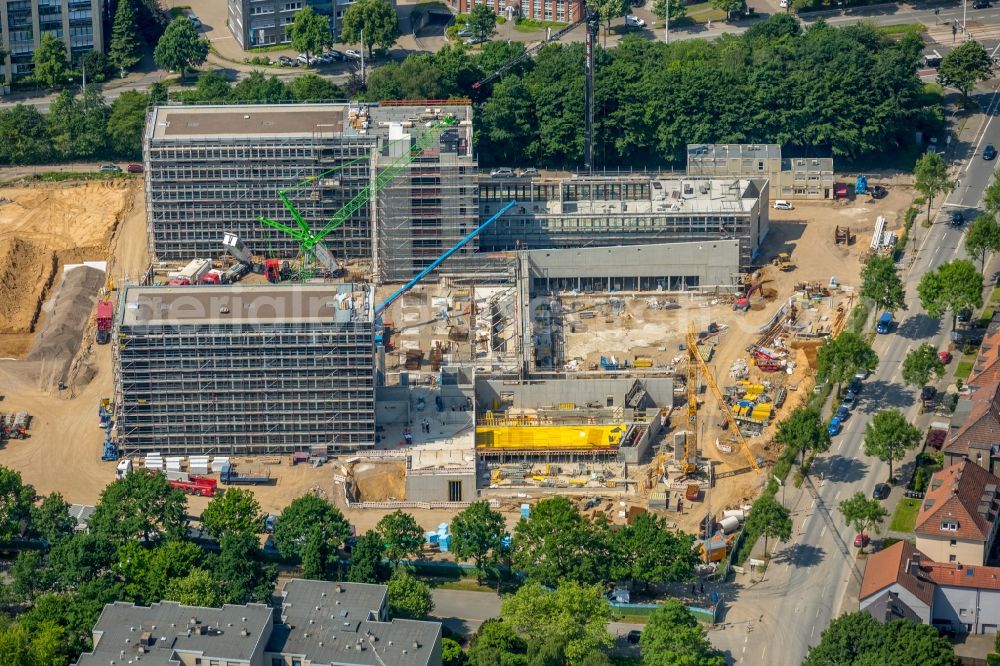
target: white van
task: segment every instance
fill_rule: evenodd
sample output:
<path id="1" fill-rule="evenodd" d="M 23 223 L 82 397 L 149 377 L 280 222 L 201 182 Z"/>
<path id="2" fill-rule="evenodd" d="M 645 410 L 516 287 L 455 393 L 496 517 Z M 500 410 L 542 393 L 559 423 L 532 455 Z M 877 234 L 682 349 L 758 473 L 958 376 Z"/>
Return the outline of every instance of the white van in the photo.
<path id="1" fill-rule="evenodd" d="M 645 27 L 646 24 L 644 20 L 635 15 L 627 15 L 625 18 L 625 23 L 627 27 Z"/>
<path id="2" fill-rule="evenodd" d="M 793 206 L 790 201 L 784 200 L 776 200 L 773 205 L 773 208 L 779 210 L 793 210 Z"/>

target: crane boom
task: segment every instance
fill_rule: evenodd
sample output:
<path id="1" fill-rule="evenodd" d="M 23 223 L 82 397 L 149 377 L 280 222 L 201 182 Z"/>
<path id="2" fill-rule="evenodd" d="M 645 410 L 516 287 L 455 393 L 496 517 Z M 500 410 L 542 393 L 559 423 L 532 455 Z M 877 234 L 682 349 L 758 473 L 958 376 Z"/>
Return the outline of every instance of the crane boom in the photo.
<path id="1" fill-rule="evenodd" d="M 688 429 L 685 433 L 684 444 L 684 457 L 680 464 L 683 475 L 693 474 L 697 469 L 697 465 L 694 459 L 697 454 L 698 407 L 697 398 L 697 366 L 695 362 L 689 362 L 687 381 L 688 413 Z"/>
<path id="2" fill-rule="evenodd" d="M 547 44 L 558 40 L 588 20 L 590 14 L 589 10 L 584 9 L 584 16 L 575 22 L 563 28 L 550 37 L 527 49 L 522 53 L 505 63 L 488 75 L 479 81 L 473 84 L 472 88 L 478 90 L 483 86 L 495 80 L 514 67 L 537 54 Z"/>
<path id="3" fill-rule="evenodd" d="M 740 431 L 739 426 L 732 414 L 710 370 L 701 355 L 698 345 L 697 336 L 693 324 L 690 324 L 687 335 L 687 342 L 690 360 L 696 363 L 728 421 L 752 470 L 758 470 L 759 466 L 749 447 L 748 443 Z"/>

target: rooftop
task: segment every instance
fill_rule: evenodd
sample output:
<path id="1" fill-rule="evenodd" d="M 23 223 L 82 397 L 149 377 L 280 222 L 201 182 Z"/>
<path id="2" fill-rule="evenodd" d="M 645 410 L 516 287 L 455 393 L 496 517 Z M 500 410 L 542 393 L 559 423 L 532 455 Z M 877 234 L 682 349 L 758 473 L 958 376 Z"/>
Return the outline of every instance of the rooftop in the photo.
<path id="1" fill-rule="evenodd" d="M 324 322 L 346 323 L 371 321 L 373 306 L 370 285 L 348 283 L 330 284 L 270 285 L 247 286 L 243 285 L 206 285 L 175 287 L 164 286 L 144 287 L 129 287 L 124 295 L 123 325 L 130 326 L 148 325 L 245 324 Z"/>
<path id="2" fill-rule="evenodd" d="M 264 605 L 252 604 L 242 606 L 226 605 L 221 608 L 207 608 L 184 606 L 174 602 L 160 602 L 147 607 L 121 602 L 116 602 L 105 606 L 94 628 L 95 644 L 92 652 L 83 654 L 77 662 L 79 666 L 105 666 L 111 662 L 124 663 L 141 653 L 141 663 L 147 666 L 173 665 L 177 663 L 175 654 L 179 652 L 191 652 L 224 659 L 250 661 L 255 655 L 262 654 L 263 643 L 273 623 L 273 611 Z"/>
<path id="3" fill-rule="evenodd" d="M 974 365 L 970 374 L 968 383 L 970 387 L 979 387 L 996 382 L 1000 379 L 1000 328 L 1000 313 L 995 313 L 993 319 L 989 325 L 985 334 Z"/>
<path id="4" fill-rule="evenodd" d="M 693 159 L 725 159 L 752 158 L 761 159 L 781 157 L 781 146 L 777 144 L 688 144 L 687 153 L 689 161 Z"/>
<path id="5" fill-rule="evenodd" d="M 972 394 L 960 400 L 952 417 L 950 431 L 942 450 L 949 455 L 970 455 L 970 451 L 974 449 L 989 451 L 994 444 L 1000 440 L 1000 380 L 989 383 L 977 383 Z"/>
<path id="6" fill-rule="evenodd" d="M 915 533 L 918 537 L 932 537 L 984 541 L 990 537 L 1000 501 L 1000 480 L 983 468 L 968 460 L 964 460 L 933 474 L 916 520 Z"/>
<path id="7" fill-rule="evenodd" d="M 859 595 L 862 601 L 896 583 L 901 585 L 924 603 L 929 605 L 933 599 L 934 587 L 921 577 L 910 572 L 914 554 L 923 556 L 910 542 L 900 541 L 884 549 L 868 556 Z"/>
<path id="8" fill-rule="evenodd" d="M 210 105 L 164 106 L 154 108 L 146 131 L 147 137 L 159 140 L 178 140 L 233 138 L 308 138 L 320 136 L 345 135 L 360 136 L 368 134 L 387 136 L 389 123 L 421 122 L 439 116 L 438 112 L 456 115 L 460 125 L 471 125 L 472 113 L 471 106 L 461 105 L 448 106 L 406 105 L 381 106 L 374 104 L 351 103 L 304 104 Z"/>

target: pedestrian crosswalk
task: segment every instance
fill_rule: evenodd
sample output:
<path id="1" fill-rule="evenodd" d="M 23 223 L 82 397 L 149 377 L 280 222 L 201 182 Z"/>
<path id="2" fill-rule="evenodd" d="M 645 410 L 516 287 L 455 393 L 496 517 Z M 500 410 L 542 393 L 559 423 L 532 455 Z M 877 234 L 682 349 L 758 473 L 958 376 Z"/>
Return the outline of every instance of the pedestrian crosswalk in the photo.
<path id="1" fill-rule="evenodd" d="M 943 45 L 959 44 L 967 38 L 960 30 L 953 35 L 951 25 L 939 25 L 937 26 L 928 26 L 926 35 L 930 40 Z M 983 42 L 989 40 L 1000 40 L 1000 25 L 985 25 L 968 23 L 968 38 Z"/>

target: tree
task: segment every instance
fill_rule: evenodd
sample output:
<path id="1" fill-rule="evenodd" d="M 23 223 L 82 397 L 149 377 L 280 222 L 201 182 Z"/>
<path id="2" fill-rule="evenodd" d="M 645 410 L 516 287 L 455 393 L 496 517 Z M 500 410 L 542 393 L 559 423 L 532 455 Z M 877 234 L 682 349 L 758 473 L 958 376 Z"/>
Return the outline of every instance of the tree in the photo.
<path id="1" fill-rule="evenodd" d="M 301 554 L 302 566 L 302 579 L 325 580 L 329 557 L 329 547 L 321 529 L 317 525 L 309 534 Z"/>
<path id="2" fill-rule="evenodd" d="M 123 92 L 112 102 L 107 123 L 107 134 L 108 146 L 114 154 L 129 159 L 140 159 L 142 151 L 142 136 L 145 125 L 147 108 L 153 102 L 148 95 L 132 90 L 128 90 Z"/>
<path id="3" fill-rule="evenodd" d="M 605 40 L 611 29 L 611 21 L 626 14 L 630 8 L 627 0 L 588 0 L 586 3 L 587 8 L 596 13 L 599 17 L 601 21 L 605 22 Z"/>
<path id="4" fill-rule="evenodd" d="M 1000 226 L 993 215 L 979 215 L 966 232 L 965 245 L 967 253 L 980 262 L 980 274 L 984 276 L 985 264 L 991 254 L 1000 251 Z"/>
<path id="5" fill-rule="evenodd" d="M 611 538 L 613 557 L 612 578 L 616 580 L 628 579 L 643 583 L 647 590 L 652 583 L 677 582 L 690 579 L 699 560 L 694 548 L 694 536 L 669 529 L 665 518 L 642 513 L 631 523 L 614 532 Z"/>
<path id="6" fill-rule="evenodd" d="M 466 662 L 466 657 L 461 645 L 456 641 L 446 637 L 442 639 L 442 662 L 443 666 L 463 666 Z"/>
<path id="7" fill-rule="evenodd" d="M 0 160 L 12 164 L 27 164 L 43 162 L 50 158 L 52 152 L 46 129 L 46 119 L 34 106 L 19 104 L 11 108 L 0 110 Z"/>
<path id="8" fill-rule="evenodd" d="M 135 540 L 154 542 L 164 539 L 178 539 L 184 536 L 186 525 L 186 500 L 182 492 L 171 487 L 162 474 L 136 472 L 109 484 L 101 494 L 100 499 L 88 523 L 91 532 L 105 535 L 112 540 L 121 542 Z"/>
<path id="9" fill-rule="evenodd" d="M 360 0 L 348 6 L 343 15 L 340 39 L 346 43 L 362 43 L 362 47 L 368 50 L 369 55 L 372 55 L 375 47 L 389 50 L 400 34 L 396 11 L 391 3 L 386 0 Z"/>
<path id="10" fill-rule="evenodd" d="M 139 571 L 142 581 L 142 600 L 149 604 L 163 598 L 180 601 L 176 596 L 171 596 L 171 590 L 178 580 L 185 578 L 195 569 L 203 566 L 206 560 L 204 551 L 197 545 L 187 541 L 169 541 L 150 550 L 145 569 Z"/>
<path id="11" fill-rule="evenodd" d="M 399 562 L 408 557 L 418 555 L 422 548 L 424 540 L 424 532 L 416 522 L 413 516 L 400 510 L 383 516 L 378 522 L 375 529 L 382 539 L 385 546 L 385 555 L 394 567 L 398 566 Z"/>
<path id="12" fill-rule="evenodd" d="M 52 545 L 73 536 L 76 526 L 76 520 L 70 516 L 69 511 L 70 506 L 59 493 L 51 493 L 43 498 L 42 502 L 37 507 L 33 507 L 31 520 L 32 532 Z"/>
<path id="13" fill-rule="evenodd" d="M 952 330 L 955 326 L 955 319 L 959 311 L 966 308 L 973 309 L 983 306 L 982 289 L 982 277 L 971 261 L 959 259 L 940 264 L 937 269 L 924 274 L 917 289 L 921 304 L 931 318 L 941 318 L 947 310 L 952 313 Z"/>
<path id="14" fill-rule="evenodd" d="M 425 617 L 432 611 L 434 606 L 429 586 L 403 570 L 397 570 L 388 581 L 387 587 L 388 609 L 391 617 L 418 619 Z"/>
<path id="15" fill-rule="evenodd" d="M 831 439 L 828 431 L 822 421 L 819 408 L 802 405 L 795 410 L 784 420 L 779 423 L 775 436 L 775 441 L 792 451 L 798 452 L 804 461 L 805 452 L 810 451 L 819 453 L 829 449 Z"/>
<path id="16" fill-rule="evenodd" d="M 220 544 L 221 549 L 213 570 L 213 577 L 222 585 L 222 599 L 223 603 L 242 604 L 252 602 L 269 604 L 278 571 L 274 565 L 264 566 L 259 560 L 259 544 L 256 535 L 233 533 L 222 537 Z"/>
<path id="17" fill-rule="evenodd" d="M 168 99 L 168 89 L 165 83 L 161 81 L 156 81 L 149 85 L 148 93 L 150 105 L 163 105 L 167 103 Z"/>
<path id="18" fill-rule="evenodd" d="M 192 22 L 184 16 L 179 16 L 170 23 L 157 43 L 153 53 L 154 60 L 158 66 L 169 71 L 179 72 L 183 78 L 188 70 L 204 63 L 209 52 L 209 41 L 200 37 Z"/>
<path id="19" fill-rule="evenodd" d="M 941 85 L 955 87 L 961 92 L 963 103 L 968 103 L 968 93 L 977 82 L 984 81 L 992 77 L 993 71 L 991 56 L 979 42 L 974 40 L 970 40 L 965 42 L 945 55 L 938 68 L 938 81 Z"/>
<path id="20" fill-rule="evenodd" d="M 506 523 L 503 515 L 491 509 L 487 501 L 479 501 L 471 504 L 456 515 L 451 524 L 452 543 L 450 548 L 458 561 L 474 560 L 477 568 L 477 580 L 481 585 L 486 565 L 494 562 L 506 530 Z"/>
<path id="21" fill-rule="evenodd" d="M 609 555 L 607 545 L 603 540 L 603 534 L 581 515 L 575 505 L 566 497 L 557 496 L 540 501 L 534 506 L 529 518 L 520 520 L 514 529 L 512 558 L 515 568 L 525 572 L 529 580 L 554 587 L 564 580 L 571 580 L 582 583 L 595 583 L 607 580 Z"/>
<path id="22" fill-rule="evenodd" d="M 341 88 L 327 79 L 313 74 L 308 74 L 294 78 L 290 84 L 292 95 L 297 102 L 325 102 L 345 98 L 345 93 Z"/>
<path id="23" fill-rule="evenodd" d="M 199 73 L 194 91 L 187 92 L 186 98 L 193 102 L 223 103 L 228 101 L 232 92 L 232 87 L 226 77 L 216 71 L 205 71 Z"/>
<path id="24" fill-rule="evenodd" d="M 249 76 L 234 86 L 229 94 L 229 101 L 235 103 L 270 103 L 270 104 L 293 101 L 293 96 L 291 90 L 275 76 L 267 77 L 260 71 L 253 71 Z"/>
<path id="25" fill-rule="evenodd" d="M 480 127 L 474 134 L 474 140 L 478 142 L 481 154 L 490 156 L 494 164 L 510 164 L 525 160 L 529 162 L 539 156 L 540 146 L 533 129 L 536 125 L 535 108 L 531 91 L 520 77 L 506 76 L 496 83 L 492 94 L 475 118 Z"/>
<path id="26" fill-rule="evenodd" d="M 205 530 L 218 539 L 228 535 L 255 535 L 261 531 L 263 520 L 261 508 L 252 491 L 238 488 L 228 488 L 224 494 L 216 496 L 209 502 L 202 514 L 201 521 Z"/>
<path id="27" fill-rule="evenodd" d="M 820 643 L 811 647 L 802 666 L 826 666 L 830 664 L 838 664 L 846 666 L 862 666 L 868 664 L 878 664 L 882 666 L 910 666 L 914 664 L 932 664 L 942 666 L 955 666 L 959 663 L 947 638 L 943 637 L 935 627 L 904 620 L 894 620 L 883 624 L 864 611 L 845 614 L 834 619 L 822 633 Z"/>
<path id="28" fill-rule="evenodd" d="M 742 11 L 745 5 L 745 0 L 711 0 L 711 5 L 716 9 L 727 12 L 726 13 L 727 18 L 735 13 Z"/>
<path id="29" fill-rule="evenodd" d="M 904 290 L 901 278 L 891 257 L 873 256 L 864 265 L 861 275 L 862 285 L 860 291 L 861 297 L 873 300 L 877 311 L 895 311 L 905 309 Z"/>
<path id="30" fill-rule="evenodd" d="M 92 50 L 84 53 L 79 56 L 76 61 L 76 67 L 81 71 L 81 79 L 85 72 L 87 82 L 102 82 L 106 80 L 106 76 L 110 66 L 108 56 L 101 52 Z"/>
<path id="31" fill-rule="evenodd" d="M 841 384 L 846 381 L 859 371 L 871 372 L 878 366 L 878 356 L 864 338 L 854 332 L 845 330 L 835 338 L 826 341 L 819 349 L 817 353 L 817 373 L 819 377 L 827 379 L 836 384 L 839 392 Z"/>
<path id="32" fill-rule="evenodd" d="M 307 4 L 294 15 L 293 23 L 285 29 L 291 41 L 292 48 L 306 55 L 307 60 L 316 54 L 322 53 L 324 48 L 332 45 L 333 41 L 329 20 L 326 16 L 315 13 L 312 7 Z"/>
<path id="33" fill-rule="evenodd" d="M 222 594 L 220 584 L 212 578 L 211 574 L 204 569 L 195 567 L 188 574 L 171 582 L 165 594 L 164 599 L 176 601 L 184 605 L 203 607 L 222 607 Z"/>
<path id="34" fill-rule="evenodd" d="M 385 547 L 382 539 L 376 531 L 369 531 L 357 539 L 352 549 L 350 556 L 350 564 L 347 575 L 347 580 L 353 582 L 377 584 L 385 582 L 389 577 L 390 571 L 383 561 Z"/>
<path id="35" fill-rule="evenodd" d="M 699 625 L 696 619 L 681 602 L 675 599 L 670 599 L 651 614 L 646 625 L 641 634 L 640 643 L 644 666 L 724 666 L 726 662 L 723 656 L 711 645 L 706 636 L 706 630 Z"/>
<path id="36" fill-rule="evenodd" d="M 840 502 L 839 508 L 846 522 L 853 527 L 860 533 L 866 533 L 871 530 L 881 534 L 881 525 L 889 513 L 878 500 L 868 498 L 860 491 Z"/>
<path id="37" fill-rule="evenodd" d="M 607 623 L 612 619 L 612 609 L 604 597 L 602 585 L 585 586 L 574 582 L 563 582 L 554 590 L 547 590 L 537 583 L 529 583 L 523 586 L 514 594 L 504 598 L 501 608 L 501 615 L 505 622 L 509 622 L 519 636 L 530 643 L 565 644 L 565 656 L 570 664 L 579 663 L 588 654 L 611 646 L 613 641 L 607 630 Z"/>
<path id="38" fill-rule="evenodd" d="M 987 213 L 995 217 L 998 214 L 1000 214 L 1000 171 L 994 175 L 993 181 L 987 187 L 984 192 L 983 206 Z"/>
<path id="39" fill-rule="evenodd" d="M 23 484 L 20 473 L 6 467 L 0 466 L 0 542 L 8 542 L 20 536 L 29 523 L 31 517 L 35 493 L 33 487 Z"/>
<path id="40" fill-rule="evenodd" d="M 60 590 L 77 590 L 82 585 L 112 571 L 117 559 L 117 549 L 114 543 L 102 535 L 84 532 L 80 532 L 68 539 L 58 542 L 49 552 L 48 558 L 51 589 Z"/>
<path id="41" fill-rule="evenodd" d="M 930 222 L 930 213 L 934 198 L 939 194 L 950 192 L 954 187 L 954 182 L 948 179 L 947 167 L 939 152 L 925 152 L 917 161 L 914 168 L 915 182 L 913 186 L 927 198 L 927 221 Z"/>
<path id="42" fill-rule="evenodd" d="M 762 535 L 764 539 L 764 552 L 766 556 L 768 539 L 773 537 L 782 540 L 790 539 L 792 524 L 789 510 L 777 502 L 773 495 L 769 493 L 765 493 L 754 502 L 746 522 L 746 527 L 751 535 Z"/>
<path id="43" fill-rule="evenodd" d="M 930 344 L 924 343 L 907 353 L 902 366 L 902 378 L 907 385 L 918 386 L 923 386 L 928 383 L 932 374 L 939 378 L 945 374 L 945 366 L 939 357 L 936 348 Z"/>
<path id="44" fill-rule="evenodd" d="M 468 659 L 469 666 L 528 666 L 527 655 L 528 644 L 519 637 L 510 623 L 497 618 L 485 620 L 471 639 L 468 654 Z"/>
<path id="45" fill-rule="evenodd" d="M 64 42 L 48 32 L 42 34 L 40 45 L 35 51 L 33 57 L 34 68 L 32 76 L 36 80 L 49 87 L 53 87 L 64 82 L 69 71 L 66 46 Z"/>
<path id="46" fill-rule="evenodd" d="M 686 16 L 686 6 L 682 0 L 654 0 L 652 7 L 652 12 L 655 17 L 660 20 L 665 20 L 668 5 L 669 3 L 670 21 L 676 21 Z"/>
<path id="47" fill-rule="evenodd" d="M 9 571 L 12 582 L 10 587 L 14 593 L 16 600 L 21 601 L 29 601 L 34 597 L 37 591 L 47 588 L 40 575 L 44 567 L 44 555 L 38 550 L 27 550 L 19 553 Z"/>
<path id="48" fill-rule="evenodd" d="M 483 4 L 474 6 L 469 15 L 466 23 L 466 27 L 473 36 L 484 40 L 494 33 L 496 25 L 497 16 L 490 6 Z"/>
<path id="49" fill-rule="evenodd" d="M 276 522 L 272 540 L 284 558 L 295 558 L 302 557 L 304 547 L 314 529 L 319 529 L 320 536 L 325 544 L 328 553 L 336 551 L 350 534 L 350 527 L 339 510 L 327 501 L 314 495 L 305 495 L 293 501 L 282 513 Z"/>
<path id="50" fill-rule="evenodd" d="M 878 412 L 866 426 L 864 440 L 864 451 L 866 455 L 873 456 L 889 464 L 889 478 L 893 479 L 892 466 L 894 460 L 902 459 L 907 450 L 913 449 L 919 442 L 921 435 L 920 430 L 909 423 L 901 412 L 897 410 L 883 410 Z"/>
<path id="51" fill-rule="evenodd" d="M 120 71 L 120 76 L 124 78 L 128 70 L 141 61 L 140 46 L 135 15 L 135 10 L 131 0 L 119 0 L 115 15 L 108 52 L 108 58 L 111 64 Z"/>

